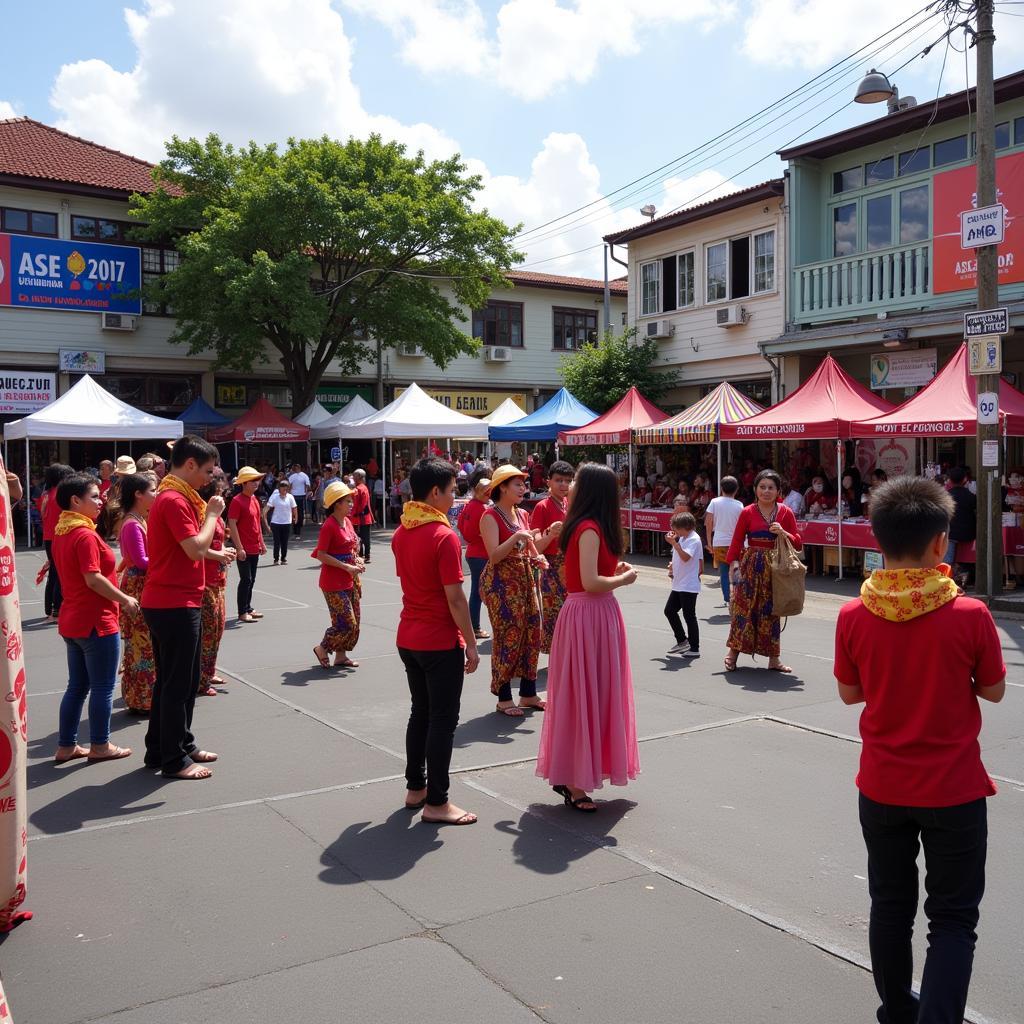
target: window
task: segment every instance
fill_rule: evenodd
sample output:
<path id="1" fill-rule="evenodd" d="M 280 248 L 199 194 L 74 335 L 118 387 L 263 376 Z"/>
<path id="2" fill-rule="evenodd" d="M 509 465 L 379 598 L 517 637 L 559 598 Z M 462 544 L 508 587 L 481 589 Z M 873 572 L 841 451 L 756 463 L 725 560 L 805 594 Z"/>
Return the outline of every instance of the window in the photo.
<path id="1" fill-rule="evenodd" d="M 863 168 L 860 166 L 833 173 L 833 193 L 838 194 L 855 189 L 861 188 L 864 183 Z"/>
<path id="2" fill-rule="evenodd" d="M 855 202 L 833 208 L 833 257 L 843 257 L 851 255 L 857 251 L 857 207 Z"/>
<path id="3" fill-rule="evenodd" d="M 132 244 L 128 236 L 129 231 L 136 226 L 129 222 L 124 222 L 101 218 L 95 218 L 75 215 L 71 219 L 71 235 L 73 239 L 91 241 L 97 241 L 109 244 Z"/>
<path id="4" fill-rule="evenodd" d="M 775 284 L 774 278 L 775 262 L 775 230 L 754 235 L 754 289 L 755 293 L 765 292 L 774 290 Z"/>
<path id="5" fill-rule="evenodd" d="M 743 237 L 729 241 L 730 250 L 729 267 L 730 288 L 729 297 L 734 298 L 747 297 L 750 293 L 750 237 Z"/>
<path id="6" fill-rule="evenodd" d="M 657 262 L 650 262 L 640 266 L 641 316 L 656 314 L 661 312 L 660 282 L 661 263 Z"/>
<path id="7" fill-rule="evenodd" d="M 180 256 L 176 250 L 151 247 L 141 249 L 142 274 L 143 286 L 160 282 L 163 276 L 177 269 L 180 264 Z M 173 310 L 168 304 L 146 299 L 142 307 L 146 313 L 161 315 L 173 315 Z"/>
<path id="8" fill-rule="evenodd" d="M 515 347 L 519 348 L 523 347 L 523 304 L 519 303 L 489 301 L 484 309 L 473 311 L 473 337 L 482 340 L 484 344 Z"/>
<path id="9" fill-rule="evenodd" d="M 554 332 L 553 349 L 571 351 L 581 348 L 584 344 L 596 342 L 598 337 L 598 319 L 596 310 L 587 310 L 554 308 L 553 313 L 553 322 Z"/>
<path id="10" fill-rule="evenodd" d="M 900 244 L 906 244 L 924 240 L 929 237 L 929 198 L 927 185 L 900 191 Z"/>
<path id="11" fill-rule="evenodd" d="M 928 169 L 930 165 L 929 154 L 929 149 L 927 147 L 909 151 L 899 154 L 899 173 L 901 176 L 911 174 L 919 171 Z"/>
<path id="12" fill-rule="evenodd" d="M 869 251 L 889 247 L 892 243 L 892 194 L 887 194 L 883 196 L 871 198 L 866 201 L 866 246 Z"/>
<path id="13" fill-rule="evenodd" d="M 995 142 L 995 149 L 998 150 L 1009 148 L 1011 144 L 1011 126 L 1010 122 L 1004 122 L 995 126 L 994 134 Z M 977 142 L 976 133 L 972 131 L 970 134 L 970 149 L 972 157 L 977 154 Z M 1020 137 L 1020 141 L 1024 143 L 1024 137 Z"/>
<path id="14" fill-rule="evenodd" d="M 889 156 L 881 159 L 873 163 L 869 163 L 866 167 L 866 184 L 870 186 L 876 184 L 892 179 L 895 175 L 895 161 L 893 156 Z"/>
<path id="15" fill-rule="evenodd" d="M 968 159 L 968 142 L 966 134 L 956 137 L 938 142 L 934 144 L 933 162 L 936 167 Z"/>
<path id="16" fill-rule="evenodd" d="M 99 380 L 106 390 L 122 400 L 151 411 L 177 412 L 186 408 L 201 392 L 199 375 L 159 375 L 141 376 L 126 374 L 108 373 Z"/>
<path id="17" fill-rule="evenodd" d="M 719 301 L 728 298 L 728 245 L 725 241 L 706 247 L 706 299 L 709 302 Z"/>
<path id="18" fill-rule="evenodd" d="M 1015 143 L 1018 147 L 1024 145 L 1024 116 L 1014 119 L 1014 135 Z"/>
<path id="19" fill-rule="evenodd" d="M 677 308 L 684 308 L 695 304 L 695 274 L 694 251 L 679 254 L 677 258 L 678 276 L 677 299 Z"/>
<path id="20" fill-rule="evenodd" d="M 1 212 L 3 229 L 8 232 L 53 237 L 57 237 L 57 214 L 12 208 L 4 208 Z"/>

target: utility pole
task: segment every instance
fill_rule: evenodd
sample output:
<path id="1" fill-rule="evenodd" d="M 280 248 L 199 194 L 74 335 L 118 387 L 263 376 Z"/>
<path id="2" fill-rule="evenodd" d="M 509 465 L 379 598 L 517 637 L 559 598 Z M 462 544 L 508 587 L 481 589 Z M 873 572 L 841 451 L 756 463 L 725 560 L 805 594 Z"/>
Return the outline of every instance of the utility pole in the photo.
<path id="1" fill-rule="evenodd" d="M 1001 593 L 1003 552 L 1002 533 L 1001 470 L 1002 448 L 998 424 L 984 425 L 979 423 L 976 433 L 975 475 L 978 485 L 976 563 L 976 590 L 979 597 L 986 599 Z M 977 0 L 976 63 L 977 82 L 976 95 L 977 117 L 977 208 L 991 206 L 997 202 L 996 185 L 994 86 L 993 82 L 994 0 Z M 977 248 L 977 306 L 979 311 L 992 309 L 998 306 L 998 258 L 996 245 Z M 977 378 L 977 392 L 999 394 L 1000 374 L 985 374 Z M 983 455 L 986 440 L 993 443 L 999 457 L 995 466 L 985 466 Z"/>

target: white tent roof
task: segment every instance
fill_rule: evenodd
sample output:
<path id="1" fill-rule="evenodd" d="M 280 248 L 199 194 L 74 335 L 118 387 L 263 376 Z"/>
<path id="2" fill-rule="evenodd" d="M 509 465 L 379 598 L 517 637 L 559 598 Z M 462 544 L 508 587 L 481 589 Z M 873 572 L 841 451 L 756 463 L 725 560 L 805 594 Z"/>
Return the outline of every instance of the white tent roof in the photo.
<path id="1" fill-rule="evenodd" d="M 294 418 L 294 422 L 311 427 L 330 418 L 332 414 L 317 400 L 315 400 Z"/>
<path id="2" fill-rule="evenodd" d="M 377 412 L 376 408 L 369 403 L 359 395 L 355 395 L 344 407 L 324 421 L 318 422 L 311 431 L 311 439 L 338 439 L 341 426 L 358 422 Z"/>
<path id="3" fill-rule="evenodd" d="M 507 398 L 500 406 L 483 418 L 483 422 L 496 426 L 508 425 L 526 416 L 526 412 L 511 398 Z"/>
<path id="4" fill-rule="evenodd" d="M 488 425 L 481 420 L 461 414 L 434 400 L 414 383 L 387 407 L 344 429 L 345 440 L 423 438 L 442 439 L 487 440 Z"/>
<path id="5" fill-rule="evenodd" d="M 145 413 L 123 402 L 98 385 L 89 375 L 85 375 L 70 390 L 41 410 L 4 426 L 4 439 L 119 440 L 177 438 L 182 436 L 185 427 L 181 420 L 162 418 Z"/>

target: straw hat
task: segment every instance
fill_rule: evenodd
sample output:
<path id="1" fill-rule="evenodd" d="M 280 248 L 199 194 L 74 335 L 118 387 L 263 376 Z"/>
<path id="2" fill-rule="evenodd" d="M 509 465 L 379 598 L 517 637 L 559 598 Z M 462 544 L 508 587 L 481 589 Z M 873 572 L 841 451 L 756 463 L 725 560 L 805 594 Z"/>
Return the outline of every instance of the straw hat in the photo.
<path id="1" fill-rule="evenodd" d="M 323 504 L 325 508 L 330 509 L 339 500 L 355 493 L 353 489 L 349 487 L 342 481 L 335 480 L 328 484 L 324 491 Z"/>
<path id="2" fill-rule="evenodd" d="M 133 458 L 127 455 L 117 457 L 115 468 L 115 472 L 120 475 L 131 475 L 136 473 L 137 469 L 136 464 Z"/>
<path id="3" fill-rule="evenodd" d="M 239 485 L 256 480 L 262 480 L 265 474 L 249 466 L 243 466 L 238 472 L 233 481 L 234 485 Z"/>
<path id="4" fill-rule="evenodd" d="M 517 477 L 526 478 L 526 474 L 515 466 L 510 464 L 506 464 L 499 467 L 494 473 L 491 478 L 490 483 L 489 493 L 493 494 L 494 489 L 511 478 Z"/>

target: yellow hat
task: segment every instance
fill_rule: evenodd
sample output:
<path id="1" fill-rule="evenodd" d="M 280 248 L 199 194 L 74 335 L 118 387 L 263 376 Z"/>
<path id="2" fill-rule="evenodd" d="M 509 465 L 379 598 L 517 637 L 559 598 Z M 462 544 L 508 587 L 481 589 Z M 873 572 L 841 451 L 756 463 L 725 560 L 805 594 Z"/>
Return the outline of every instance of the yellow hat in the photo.
<path id="1" fill-rule="evenodd" d="M 512 464 L 507 464 L 499 467 L 493 474 L 490 481 L 490 486 L 489 493 L 493 494 L 494 490 L 501 484 L 510 479 L 516 477 L 526 478 L 526 474 Z"/>
<path id="2" fill-rule="evenodd" d="M 253 467 L 243 466 L 238 472 L 233 481 L 234 485 L 239 485 L 256 480 L 262 480 L 264 474 Z"/>
<path id="3" fill-rule="evenodd" d="M 349 487 L 342 481 L 335 480 L 328 484 L 324 491 L 323 504 L 325 508 L 330 509 L 339 500 L 355 493 L 353 489 Z"/>

